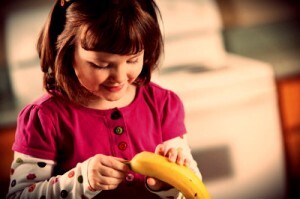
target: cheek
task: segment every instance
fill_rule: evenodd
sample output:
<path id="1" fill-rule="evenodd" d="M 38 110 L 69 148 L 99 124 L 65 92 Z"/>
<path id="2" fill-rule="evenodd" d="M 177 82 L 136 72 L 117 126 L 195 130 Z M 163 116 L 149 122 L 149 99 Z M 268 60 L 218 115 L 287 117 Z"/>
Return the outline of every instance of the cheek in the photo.
<path id="1" fill-rule="evenodd" d="M 85 75 L 86 77 L 84 70 L 82 68 L 78 67 L 74 67 L 74 70 L 77 77 L 80 82 L 81 82 L 82 79 L 85 79 Z"/>
<path id="2" fill-rule="evenodd" d="M 132 70 L 131 74 L 131 78 L 136 79 L 140 74 L 143 68 L 143 65 L 137 67 L 133 70 Z"/>
<path id="3" fill-rule="evenodd" d="M 75 72 L 80 83 L 85 87 L 89 89 L 91 89 L 96 86 L 98 86 L 98 84 L 102 82 L 102 76 L 97 74 L 97 72 L 88 70 L 82 71 L 78 70 L 77 72 L 75 69 Z"/>
<path id="4" fill-rule="evenodd" d="M 106 80 L 104 79 L 106 79 L 104 74 L 100 72 L 93 72 L 89 73 L 84 75 L 86 76 L 82 77 L 83 81 L 84 81 L 91 85 L 95 85 L 93 86 L 100 84 Z"/>

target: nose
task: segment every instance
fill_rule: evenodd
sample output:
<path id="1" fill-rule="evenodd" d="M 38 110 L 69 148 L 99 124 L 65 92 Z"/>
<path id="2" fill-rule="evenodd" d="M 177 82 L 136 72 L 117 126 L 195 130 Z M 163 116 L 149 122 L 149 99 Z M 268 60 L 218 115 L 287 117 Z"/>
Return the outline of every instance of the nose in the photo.
<path id="1" fill-rule="evenodd" d="M 114 83 L 121 83 L 127 81 L 127 73 L 126 66 L 122 65 L 117 65 L 119 66 L 113 67 L 115 68 L 111 71 L 110 78 Z"/>

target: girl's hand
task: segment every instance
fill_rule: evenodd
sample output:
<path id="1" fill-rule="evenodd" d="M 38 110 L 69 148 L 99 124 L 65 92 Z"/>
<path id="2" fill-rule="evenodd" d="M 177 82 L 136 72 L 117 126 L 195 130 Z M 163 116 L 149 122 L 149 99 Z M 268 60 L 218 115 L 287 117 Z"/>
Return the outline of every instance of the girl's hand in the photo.
<path id="1" fill-rule="evenodd" d="M 123 180 L 128 172 L 129 168 L 124 164 L 125 160 L 118 158 L 110 156 L 103 155 L 101 154 L 96 154 L 90 161 L 88 168 L 88 180 L 90 185 L 92 189 L 97 190 L 111 190 L 117 188 L 117 187 Z"/>
<path id="2" fill-rule="evenodd" d="M 184 157 L 183 153 L 181 148 L 170 148 L 165 154 L 164 146 L 165 145 L 161 144 L 156 147 L 155 153 L 163 156 L 168 157 L 169 161 L 174 162 L 175 162 L 180 165 L 183 165 L 188 166 L 189 162 L 189 160 Z M 146 183 L 149 188 L 154 191 L 166 190 L 172 188 L 170 185 L 157 179 L 151 177 L 147 177 Z"/>

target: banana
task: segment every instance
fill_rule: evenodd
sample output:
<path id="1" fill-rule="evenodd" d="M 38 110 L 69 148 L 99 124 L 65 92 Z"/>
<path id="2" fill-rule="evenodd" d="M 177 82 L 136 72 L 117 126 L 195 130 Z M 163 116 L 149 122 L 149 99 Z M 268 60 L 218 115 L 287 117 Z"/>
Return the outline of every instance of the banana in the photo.
<path id="1" fill-rule="evenodd" d="M 145 176 L 153 177 L 160 180 L 165 182 L 171 185 L 181 192 L 187 199 L 210 199 L 209 194 L 204 184 L 200 179 L 192 170 L 185 166 L 170 162 L 166 157 L 149 152 L 142 152 L 135 155 L 129 163 L 130 169 L 137 173 L 141 174 Z"/>

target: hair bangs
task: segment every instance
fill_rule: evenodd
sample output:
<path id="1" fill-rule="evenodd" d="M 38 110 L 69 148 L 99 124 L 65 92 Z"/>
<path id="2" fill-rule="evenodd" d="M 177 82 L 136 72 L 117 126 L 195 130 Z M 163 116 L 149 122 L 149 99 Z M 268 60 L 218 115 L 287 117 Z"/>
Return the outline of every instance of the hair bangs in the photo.
<path id="1" fill-rule="evenodd" d="M 135 54 L 143 50 L 146 40 L 146 35 L 142 29 L 138 24 L 133 22 L 129 20 L 124 20 L 120 19 L 118 20 L 112 20 L 108 21 L 104 24 L 98 23 L 92 23 L 87 26 L 82 34 L 80 39 L 81 47 L 86 50 L 99 51 L 107 52 L 117 54 Z"/>

